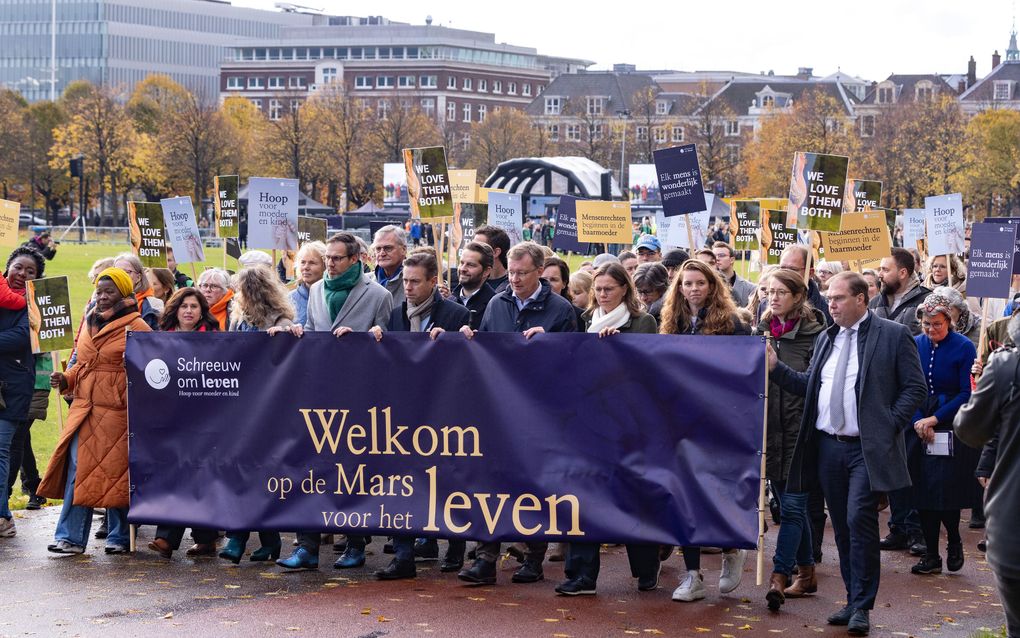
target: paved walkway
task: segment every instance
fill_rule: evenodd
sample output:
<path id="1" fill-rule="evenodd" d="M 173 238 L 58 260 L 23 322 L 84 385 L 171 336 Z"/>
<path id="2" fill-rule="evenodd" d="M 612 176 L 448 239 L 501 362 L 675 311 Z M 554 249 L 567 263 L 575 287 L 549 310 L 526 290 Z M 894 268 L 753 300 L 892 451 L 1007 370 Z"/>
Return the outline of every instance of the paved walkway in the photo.
<path id="1" fill-rule="evenodd" d="M 764 605 L 764 588 L 755 587 L 753 552 L 740 587 L 729 596 L 717 593 L 719 556 L 704 556 L 708 598 L 688 605 L 669 600 L 682 572 L 682 559 L 675 555 L 663 566 L 659 591 L 639 593 L 629 574 L 624 548 L 605 548 L 597 597 L 558 598 L 552 589 L 562 578 L 562 563 L 546 563 L 546 582 L 530 585 L 510 584 L 514 561 L 503 564 L 496 587 L 463 586 L 453 575 L 439 573 L 436 563 L 421 563 L 415 581 L 377 582 L 371 575 L 391 558 L 381 554 L 382 542 L 377 537 L 365 568 L 341 571 L 330 568 L 334 558 L 331 548 L 322 549 L 323 568 L 315 572 L 285 573 L 277 566 L 243 561 L 238 567 L 217 559 L 188 559 L 181 550 L 167 563 L 145 548 L 154 528 L 143 528 L 136 556 L 106 556 L 101 541 L 93 541 L 86 555 L 52 559 L 47 552 L 58 510 L 49 507 L 39 512 L 17 512 L 18 537 L 0 540 L 0 570 L 4 581 L 0 618 L 0 636 L 188 636 L 346 636 L 359 637 L 446 636 L 553 637 L 700 636 L 726 638 L 762 636 L 846 636 L 844 629 L 825 626 L 824 617 L 841 606 L 843 594 L 829 529 L 816 597 L 787 602 L 781 614 L 771 614 Z M 927 577 L 909 575 L 914 559 L 905 553 L 884 553 L 879 605 L 872 615 L 872 636 L 972 636 L 981 627 L 998 627 L 1003 623 L 990 569 L 975 547 L 981 533 L 964 529 L 967 562 L 961 573 Z M 776 531 L 769 530 L 769 558 Z"/>

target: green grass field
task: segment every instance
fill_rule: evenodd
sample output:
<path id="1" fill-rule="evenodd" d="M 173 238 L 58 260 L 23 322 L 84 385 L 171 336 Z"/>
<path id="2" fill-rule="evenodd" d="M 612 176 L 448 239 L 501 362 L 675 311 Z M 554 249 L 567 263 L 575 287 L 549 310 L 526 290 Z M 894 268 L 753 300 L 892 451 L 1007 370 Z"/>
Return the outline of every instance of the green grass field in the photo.
<path id="1" fill-rule="evenodd" d="M 114 256 L 131 248 L 127 245 L 110 243 L 77 244 L 62 243 L 56 257 L 46 265 L 45 277 L 68 276 L 72 313 L 72 320 L 75 327 L 79 324 L 84 307 L 91 296 L 92 287 L 87 274 L 94 261 L 101 258 Z M 56 393 L 51 393 L 47 421 L 35 423 L 32 428 L 32 443 L 41 473 L 46 468 L 59 436 L 58 398 Z M 223 251 L 219 248 L 206 248 L 207 262 L 203 265 L 195 264 L 195 270 L 199 273 L 207 266 L 223 266 Z M 23 509 L 29 498 L 21 493 L 20 485 L 16 485 L 10 504 L 12 509 Z M 573 273 L 582 262 L 591 258 L 578 255 L 564 256 Z M 736 268 L 743 277 L 746 272 L 747 262 L 740 261 Z M 187 274 L 191 275 L 191 264 L 185 264 L 179 268 Z M 66 417 L 67 404 L 60 400 L 59 406 Z M 228 268 L 236 268 L 236 261 L 228 257 Z M 70 351 L 60 352 L 62 361 L 66 361 Z"/>

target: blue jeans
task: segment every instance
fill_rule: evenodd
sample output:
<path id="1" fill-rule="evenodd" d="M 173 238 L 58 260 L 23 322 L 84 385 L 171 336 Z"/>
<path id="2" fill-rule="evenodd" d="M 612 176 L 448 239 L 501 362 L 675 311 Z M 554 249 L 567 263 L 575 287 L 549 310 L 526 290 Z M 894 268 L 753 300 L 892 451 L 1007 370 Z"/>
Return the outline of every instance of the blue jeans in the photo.
<path id="1" fill-rule="evenodd" d="M 19 423 L 7 420 L 0 419 L 0 494 L 2 497 L 0 504 L 0 518 L 9 519 L 13 516 L 9 509 L 8 496 L 9 487 L 8 484 L 8 478 L 11 453 L 11 444 Z"/>
<path id="2" fill-rule="evenodd" d="M 56 541 L 63 540 L 78 546 L 87 547 L 93 516 L 93 508 L 73 504 L 78 452 L 78 437 L 76 433 L 69 446 L 69 456 L 63 504 L 54 535 Z M 128 508 L 107 508 L 108 528 L 107 547 L 129 547 L 129 526 L 127 518 Z"/>
<path id="3" fill-rule="evenodd" d="M 806 492 L 787 492 L 784 485 L 775 485 L 781 509 L 781 523 L 776 542 L 776 550 L 773 559 L 773 572 L 791 576 L 795 561 L 797 566 L 805 566 L 814 565 L 810 519 L 807 513 L 807 506 L 810 494 Z"/>

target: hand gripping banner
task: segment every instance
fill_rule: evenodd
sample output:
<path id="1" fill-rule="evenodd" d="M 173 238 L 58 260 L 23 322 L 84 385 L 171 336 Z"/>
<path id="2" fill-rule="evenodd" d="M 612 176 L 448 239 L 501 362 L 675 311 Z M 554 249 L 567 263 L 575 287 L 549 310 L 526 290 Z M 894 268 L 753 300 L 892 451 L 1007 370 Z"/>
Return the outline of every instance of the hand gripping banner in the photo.
<path id="1" fill-rule="evenodd" d="M 379 344 L 371 335 L 307 333 L 302 338 L 246 333 L 130 333 L 127 344 L 131 500 L 130 521 L 234 530 L 313 531 L 476 539 L 624 542 L 752 548 L 756 546 L 764 410 L 765 352 L 760 338 L 645 335 L 540 334 L 528 341 L 518 334 L 479 334 L 472 340 L 448 332 L 433 342 L 425 334 L 387 333 Z"/>

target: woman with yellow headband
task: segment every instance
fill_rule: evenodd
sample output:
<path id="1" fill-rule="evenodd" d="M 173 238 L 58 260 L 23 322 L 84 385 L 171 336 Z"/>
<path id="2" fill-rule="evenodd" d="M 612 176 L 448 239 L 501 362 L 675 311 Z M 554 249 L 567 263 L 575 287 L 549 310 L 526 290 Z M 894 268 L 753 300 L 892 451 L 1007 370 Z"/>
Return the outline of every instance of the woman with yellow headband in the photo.
<path id="1" fill-rule="evenodd" d="M 116 268 L 124 271 L 129 277 L 131 284 L 133 297 L 137 305 L 137 309 L 143 320 L 152 330 L 158 330 L 158 322 L 164 308 L 164 302 L 156 296 L 145 273 L 145 269 L 140 260 L 135 254 L 128 252 L 116 255 L 114 264 Z"/>
<path id="2" fill-rule="evenodd" d="M 64 499 L 55 534 L 55 542 L 48 547 L 49 551 L 63 555 L 83 554 L 88 541 L 94 507 L 106 508 L 109 522 L 105 551 L 109 554 L 127 553 L 129 545 L 127 516 L 128 500 L 128 466 L 125 351 L 127 330 L 150 331 L 149 327 L 139 314 L 131 277 L 120 268 L 106 268 L 96 278 L 95 305 L 86 316 L 77 344 L 78 363 L 64 373 L 53 372 L 50 384 L 64 394 L 72 393 L 73 399 L 66 422 L 44 478 L 36 492 L 43 497 Z"/>

